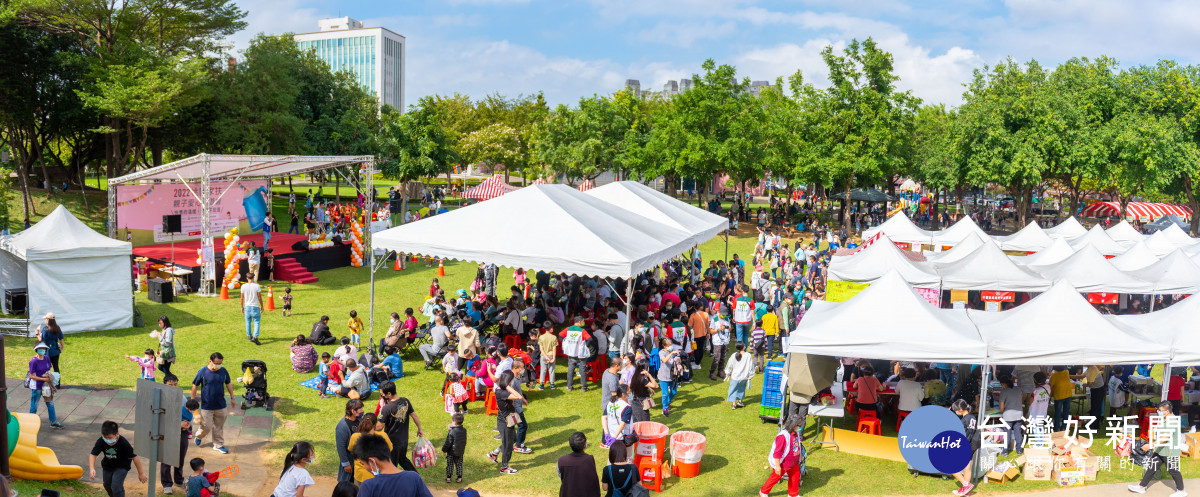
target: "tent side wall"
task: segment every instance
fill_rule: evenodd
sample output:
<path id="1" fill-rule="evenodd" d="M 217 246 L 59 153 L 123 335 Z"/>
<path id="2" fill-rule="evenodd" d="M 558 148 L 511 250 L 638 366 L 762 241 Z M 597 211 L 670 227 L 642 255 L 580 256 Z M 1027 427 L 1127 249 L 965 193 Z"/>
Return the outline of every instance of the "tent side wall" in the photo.
<path id="1" fill-rule="evenodd" d="M 131 295 L 130 259 L 128 254 L 98 257 L 35 260 L 28 263 L 28 284 L 31 330 L 42 323 L 42 317 L 48 312 L 54 312 L 64 333 L 72 333 L 127 328 L 133 326 L 133 305 Z"/>
<path id="2" fill-rule="evenodd" d="M 5 250 L 0 250 L 0 288 L 5 290 L 14 289 L 27 288 L 27 265 L 25 261 L 19 257 Z M 7 300 L 0 294 L 0 308 L 7 314 L 16 314 L 13 310 L 7 308 Z"/>

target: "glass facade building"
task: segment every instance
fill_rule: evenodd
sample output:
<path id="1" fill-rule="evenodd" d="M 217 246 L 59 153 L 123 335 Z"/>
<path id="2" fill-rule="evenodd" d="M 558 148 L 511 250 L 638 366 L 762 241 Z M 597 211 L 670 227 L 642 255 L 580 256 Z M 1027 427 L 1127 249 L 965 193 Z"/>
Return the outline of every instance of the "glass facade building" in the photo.
<path id="1" fill-rule="evenodd" d="M 347 17 L 321 20 L 319 25 L 322 31 L 295 35 L 295 41 L 301 50 L 311 52 L 329 65 L 332 71 L 350 73 L 361 87 L 376 97 L 381 105 L 391 105 L 399 110 L 404 111 L 404 60 L 405 38 L 385 28 L 363 28 L 361 22 Z"/>

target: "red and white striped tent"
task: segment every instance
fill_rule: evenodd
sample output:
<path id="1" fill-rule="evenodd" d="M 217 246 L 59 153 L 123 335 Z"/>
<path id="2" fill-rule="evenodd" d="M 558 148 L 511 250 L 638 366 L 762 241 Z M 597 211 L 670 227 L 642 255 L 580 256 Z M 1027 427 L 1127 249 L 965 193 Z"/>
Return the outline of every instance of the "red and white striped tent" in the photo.
<path id="1" fill-rule="evenodd" d="M 577 189 L 582 192 L 585 192 L 593 188 L 594 186 L 591 180 L 585 180 Z"/>
<path id="2" fill-rule="evenodd" d="M 473 198 L 482 201 L 488 200 L 520 189 L 504 182 L 502 175 L 497 174 L 488 178 L 478 185 L 465 191 L 463 195 L 464 198 Z"/>
<path id="3" fill-rule="evenodd" d="M 1130 202 L 1127 206 L 1127 219 L 1136 220 L 1151 221 L 1165 215 L 1172 214 L 1188 220 L 1193 213 L 1189 207 L 1164 203 L 1142 202 Z M 1120 204 L 1116 202 L 1096 202 L 1082 210 L 1082 216 L 1089 217 L 1097 217 L 1120 216 Z"/>
<path id="4" fill-rule="evenodd" d="M 538 177 L 533 183 L 532 181 L 532 185 L 537 185 L 548 184 L 548 182 L 544 180 L 545 179 Z"/>

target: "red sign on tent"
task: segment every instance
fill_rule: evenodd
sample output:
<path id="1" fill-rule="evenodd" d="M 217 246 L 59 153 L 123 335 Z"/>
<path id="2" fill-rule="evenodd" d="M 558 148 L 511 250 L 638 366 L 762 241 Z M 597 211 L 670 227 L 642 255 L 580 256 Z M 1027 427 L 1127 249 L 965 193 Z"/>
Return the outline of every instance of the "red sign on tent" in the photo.
<path id="1" fill-rule="evenodd" d="M 1088 302 L 1095 304 L 1117 304 L 1119 293 L 1097 292 L 1088 294 Z"/>
<path id="2" fill-rule="evenodd" d="M 986 302 L 1015 302 L 1015 292 L 1011 291 L 981 291 L 981 299 Z"/>

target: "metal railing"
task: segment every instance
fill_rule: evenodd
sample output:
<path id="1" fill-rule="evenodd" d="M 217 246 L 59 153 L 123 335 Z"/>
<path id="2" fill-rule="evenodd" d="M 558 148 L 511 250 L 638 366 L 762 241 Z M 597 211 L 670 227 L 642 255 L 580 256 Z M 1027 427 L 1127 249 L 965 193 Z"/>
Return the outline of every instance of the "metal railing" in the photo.
<path id="1" fill-rule="evenodd" d="M 12 318 L 0 318 L 0 335 L 27 337 L 32 336 L 29 330 L 30 322 L 28 319 Z"/>

